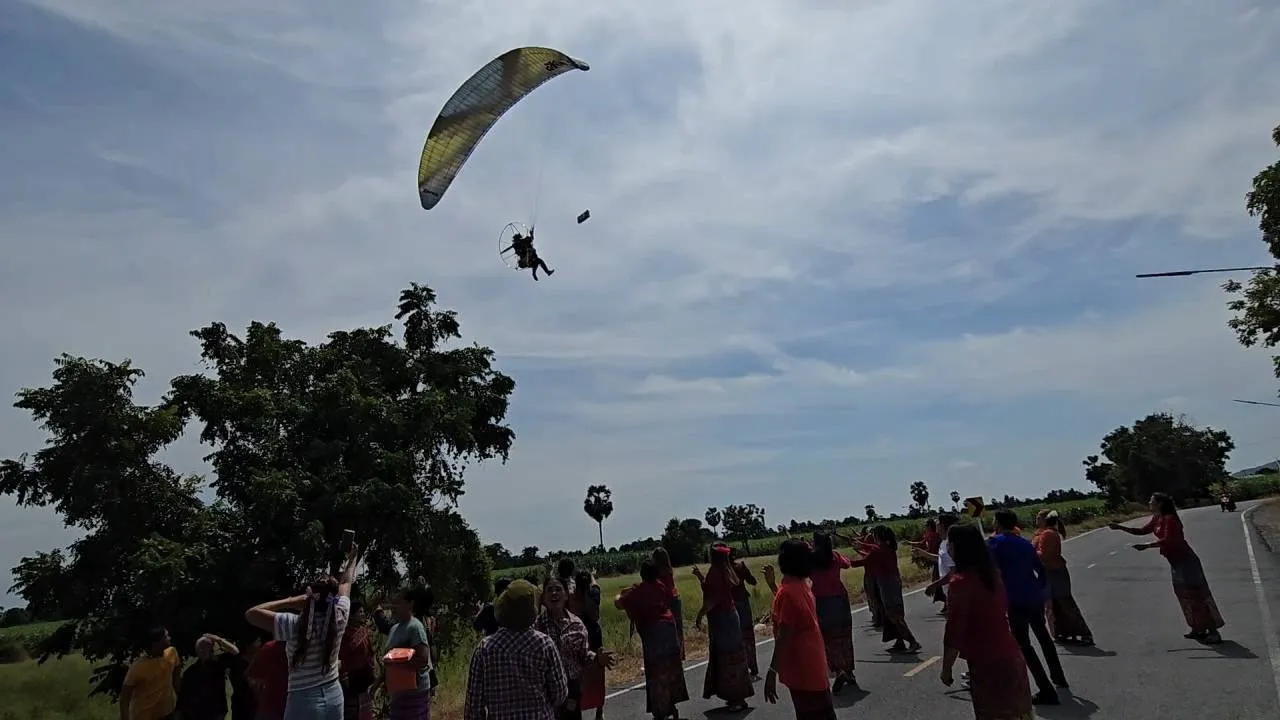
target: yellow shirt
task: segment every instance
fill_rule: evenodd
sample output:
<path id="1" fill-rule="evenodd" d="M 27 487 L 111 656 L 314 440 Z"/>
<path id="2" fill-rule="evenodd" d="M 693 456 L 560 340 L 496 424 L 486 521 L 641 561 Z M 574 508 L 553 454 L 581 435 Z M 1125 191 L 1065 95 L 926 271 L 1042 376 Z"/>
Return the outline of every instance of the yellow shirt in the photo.
<path id="1" fill-rule="evenodd" d="M 168 647 L 160 657 L 144 657 L 134 662 L 127 672 L 124 685 L 133 689 L 130 707 L 130 720 L 160 720 L 176 710 L 176 696 L 174 690 L 173 675 L 180 662 L 176 648 Z"/>

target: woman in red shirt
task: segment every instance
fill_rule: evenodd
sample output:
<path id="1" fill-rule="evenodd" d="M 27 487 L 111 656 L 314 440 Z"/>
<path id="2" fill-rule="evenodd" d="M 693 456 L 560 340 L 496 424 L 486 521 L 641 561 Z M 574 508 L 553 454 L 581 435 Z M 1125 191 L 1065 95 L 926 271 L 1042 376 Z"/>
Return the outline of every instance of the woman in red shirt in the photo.
<path id="1" fill-rule="evenodd" d="M 676 627 L 681 648 L 681 660 L 685 659 L 685 647 L 683 606 L 678 587 L 674 574 L 674 569 L 667 550 L 662 547 L 657 547 L 652 554 L 652 558 L 659 572 L 659 580 L 669 589 L 670 595 L 669 605 Z"/>
<path id="2" fill-rule="evenodd" d="M 700 630 L 703 618 L 707 618 L 709 655 L 704 678 L 703 698 L 720 697 L 730 712 L 741 712 L 747 708 L 746 699 L 755 694 L 749 675 L 747 655 L 739 622 L 738 612 L 733 598 L 734 588 L 740 582 L 732 566 L 729 548 L 721 543 L 711 547 L 710 566 L 702 583 L 703 604 L 695 622 Z"/>
<path id="3" fill-rule="evenodd" d="M 874 577 L 884 617 L 884 624 L 882 632 L 882 642 L 893 642 L 888 652 L 896 654 L 906 654 L 918 652 L 921 646 L 905 621 L 905 608 L 900 571 L 898 564 L 896 536 L 890 527 L 881 525 L 873 528 L 872 535 L 875 542 L 861 545 L 861 556 L 850 564 L 855 567 L 863 567 L 866 574 Z"/>
<path id="4" fill-rule="evenodd" d="M 948 611 L 944 635 L 944 651 L 940 679 L 947 687 L 954 683 L 954 664 L 959 657 L 965 659 L 968 665 L 970 690 L 975 720 L 1031 720 L 1035 717 L 1025 661 L 1007 620 L 1007 602 L 1005 592 L 981 531 L 970 523 L 952 526 L 948 533 L 950 553 L 955 565 L 948 588 Z"/>
<path id="5" fill-rule="evenodd" d="M 260 647 L 245 673 L 250 684 L 254 689 L 257 701 L 256 717 L 260 720 L 279 720 L 283 718 L 287 699 L 289 670 L 284 643 L 271 639 Z"/>
<path id="6" fill-rule="evenodd" d="M 1108 527 L 1135 535 L 1155 535 L 1156 541 L 1132 545 L 1138 550 L 1157 548 L 1170 564 L 1173 588 L 1190 630 L 1184 637 L 1211 644 L 1223 642 L 1219 631 L 1225 624 L 1210 589 L 1200 559 L 1184 538 L 1183 526 L 1172 499 L 1168 494 L 1156 492 L 1148 501 L 1153 514 L 1147 524 L 1140 528 L 1130 528 L 1112 522 Z"/>
<path id="7" fill-rule="evenodd" d="M 615 607 L 625 612 L 634 624 L 641 639 L 644 665 L 647 711 L 657 720 L 678 716 L 677 704 L 689 699 L 681 657 L 681 645 L 677 635 L 675 622 L 669 606 L 670 590 L 660 582 L 658 568 L 649 558 L 641 562 L 640 571 L 641 582 L 619 594 L 614 602 Z"/>
<path id="8" fill-rule="evenodd" d="M 850 561 L 842 554 L 834 550 L 830 534 L 814 533 L 811 583 L 824 644 L 828 667 L 835 677 L 831 691 L 838 693 L 846 686 L 857 687 L 853 638 L 853 617 L 848 592 L 841 578 L 841 571 L 851 567 Z"/>
<path id="9" fill-rule="evenodd" d="M 822 631 L 819 625 L 815 599 L 807 581 L 812 572 L 812 554 L 807 544 L 800 540 L 790 539 L 783 542 L 779 549 L 778 566 L 782 573 L 782 585 L 775 590 L 772 608 L 772 622 L 774 630 L 774 651 L 765 679 L 764 695 L 767 702 L 777 703 L 777 682 L 781 681 L 789 689 L 797 720 L 837 720 L 828 678 L 828 670 Z M 774 568 L 766 565 L 764 572 L 767 584 L 776 588 Z"/>

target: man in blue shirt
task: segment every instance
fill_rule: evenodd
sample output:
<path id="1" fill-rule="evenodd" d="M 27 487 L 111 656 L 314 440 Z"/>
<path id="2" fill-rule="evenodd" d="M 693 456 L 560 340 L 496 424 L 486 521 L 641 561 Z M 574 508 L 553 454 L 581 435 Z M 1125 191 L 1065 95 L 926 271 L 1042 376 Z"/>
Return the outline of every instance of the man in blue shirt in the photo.
<path id="1" fill-rule="evenodd" d="M 993 558 L 1000 571 L 1007 595 L 1008 615 L 1012 631 L 1038 688 L 1034 703 L 1042 705 L 1056 705 L 1060 702 L 1056 688 L 1068 687 L 1053 639 L 1048 630 L 1045 618 L 1045 572 L 1034 547 L 1029 541 L 1016 534 L 1017 517 L 1011 510 L 1000 510 L 995 513 L 997 532 L 988 543 Z M 1049 670 L 1048 674 L 1030 642 L 1030 633 L 1036 635 Z"/>

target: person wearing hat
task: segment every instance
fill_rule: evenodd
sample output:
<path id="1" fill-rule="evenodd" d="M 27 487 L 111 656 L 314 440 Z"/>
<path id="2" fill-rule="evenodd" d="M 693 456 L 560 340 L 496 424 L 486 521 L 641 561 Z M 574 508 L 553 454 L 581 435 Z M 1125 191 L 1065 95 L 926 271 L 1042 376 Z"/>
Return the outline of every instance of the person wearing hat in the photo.
<path id="1" fill-rule="evenodd" d="M 502 718 L 533 718 L 553 720 L 568 696 L 567 678 L 556 643 L 547 635 L 532 628 L 538 615 L 538 597 L 536 587 L 524 580 L 515 580 L 506 588 L 493 604 L 499 628 L 494 634 L 482 639 L 473 654 L 469 670 L 463 717 L 467 720 L 498 720 Z"/>

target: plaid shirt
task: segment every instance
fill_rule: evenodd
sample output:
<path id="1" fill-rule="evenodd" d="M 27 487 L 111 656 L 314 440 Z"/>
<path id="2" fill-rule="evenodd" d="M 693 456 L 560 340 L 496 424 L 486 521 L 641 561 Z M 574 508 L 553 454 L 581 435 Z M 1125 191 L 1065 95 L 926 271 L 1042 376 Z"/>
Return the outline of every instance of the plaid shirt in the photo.
<path id="1" fill-rule="evenodd" d="M 535 622 L 534 629 L 547 635 L 557 644 L 560 656 L 566 675 L 569 679 L 581 679 L 583 667 L 587 662 L 589 655 L 587 628 L 581 619 L 571 613 L 562 621 L 558 621 L 543 613 Z"/>
<path id="2" fill-rule="evenodd" d="M 566 675 L 556 643 L 547 635 L 532 629 L 520 633 L 502 627 L 495 634 L 482 639 L 473 655 L 469 670 L 463 720 L 555 720 L 555 710 L 565 702 L 568 692 Z"/>

